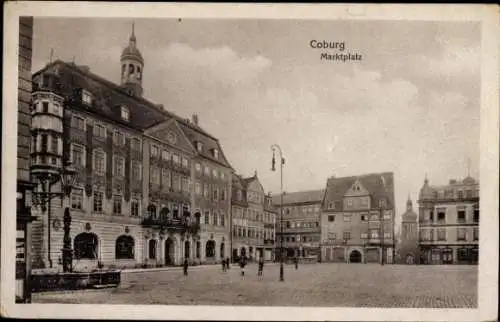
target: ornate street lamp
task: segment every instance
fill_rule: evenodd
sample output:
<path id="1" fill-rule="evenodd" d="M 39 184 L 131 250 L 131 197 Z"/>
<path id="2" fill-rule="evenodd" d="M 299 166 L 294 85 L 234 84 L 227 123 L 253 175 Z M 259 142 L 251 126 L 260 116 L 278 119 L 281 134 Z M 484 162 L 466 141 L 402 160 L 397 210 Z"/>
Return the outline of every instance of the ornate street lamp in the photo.
<path id="1" fill-rule="evenodd" d="M 48 227 L 47 235 L 48 239 L 47 248 L 49 267 L 52 268 L 53 264 L 51 256 L 51 200 L 55 197 L 60 197 L 62 198 L 69 197 L 75 179 L 76 171 L 71 167 L 70 162 L 66 161 L 61 171 L 45 165 L 33 165 L 30 170 L 34 179 L 40 183 L 41 191 L 34 192 L 34 194 L 37 198 L 43 212 L 47 211 Z M 69 207 L 66 205 L 64 212 L 64 217 L 63 264 L 63 269 L 71 271 L 71 263 L 72 257 L 71 244 L 71 240 L 69 236 L 69 232 L 71 223 L 71 217 Z M 57 192 L 52 191 L 52 186 L 61 180 L 61 191 Z"/>
<path id="2" fill-rule="evenodd" d="M 274 144 L 270 147 L 273 153 L 272 162 L 272 171 L 276 171 L 275 164 L 276 162 L 275 157 L 275 153 L 276 149 L 279 153 L 280 161 L 280 190 L 281 194 L 280 207 L 280 236 L 281 234 L 280 243 L 280 276 L 279 281 L 284 281 L 283 253 L 283 165 L 285 164 L 285 160 L 282 155 L 282 151 L 279 145 Z"/>

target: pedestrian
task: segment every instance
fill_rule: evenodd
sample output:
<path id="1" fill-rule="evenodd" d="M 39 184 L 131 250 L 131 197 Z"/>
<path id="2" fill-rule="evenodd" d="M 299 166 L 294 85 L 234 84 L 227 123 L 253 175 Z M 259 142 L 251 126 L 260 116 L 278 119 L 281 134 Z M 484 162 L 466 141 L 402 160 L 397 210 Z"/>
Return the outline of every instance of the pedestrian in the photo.
<path id="1" fill-rule="evenodd" d="M 183 264 L 183 270 L 184 276 L 187 276 L 188 274 L 188 260 L 186 257 Z"/>
<path id="2" fill-rule="evenodd" d="M 222 267 L 222 271 L 225 272 L 226 272 L 227 268 L 226 263 L 226 261 L 223 257 L 221 260 Z"/>
<path id="3" fill-rule="evenodd" d="M 295 267 L 296 271 L 298 268 L 298 257 L 296 257 L 294 259 Z"/>
<path id="4" fill-rule="evenodd" d="M 245 272 L 244 271 L 244 270 L 246 263 L 245 257 L 241 257 L 240 261 L 241 275 L 243 277 Z"/>
<path id="5" fill-rule="evenodd" d="M 230 260 L 228 256 L 226 259 L 226 269 L 230 269 Z"/>
<path id="6" fill-rule="evenodd" d="M 264 261 L 262 257 L 259 259 L 258 266 L 258 276 L 262 276 L 263 274 Z"/>

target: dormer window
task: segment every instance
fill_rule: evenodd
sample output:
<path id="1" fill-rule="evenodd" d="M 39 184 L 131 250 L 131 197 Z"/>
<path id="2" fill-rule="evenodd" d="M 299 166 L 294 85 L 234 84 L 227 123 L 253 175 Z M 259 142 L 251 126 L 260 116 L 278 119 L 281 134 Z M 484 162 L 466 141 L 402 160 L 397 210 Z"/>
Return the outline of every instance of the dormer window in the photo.
<path id="1" fill-rule="evenodd" d="M 219 153 L 218 149 L 213 149 L 213 155 L 215 159 L 218 159 L 219 155 Z"/>
<path id="2" fill-rule="evenodd" d="M 196 142 L 196 148 L 198 152 L 202 152 L 202 150 L 203 146 L 201 142 L 197 141 L 199 142 Z"/>
<path id="3" fill-rule="evenodd" d="M 129 113 L 129 109 L 126 107 L 125 106 L 121 106 L 121 118 L 124 120 L 129 121 L 129 117 L 130 117 Z"/>
<path id="4" fill-rule="evenodd" d="M 386 203 L 385 204 L 385 200 L 381 199 L 383 200 L 379 200 L 379 208 L 381 208 L 385 207 Z"/>
<path id="5" fill-rule="evenodd" d="M 89 92 L 85 90 L 82 90 L 81 94 L 81 98 L 83 103 L 90 106 L 92 103 L 92 94 Z"/>

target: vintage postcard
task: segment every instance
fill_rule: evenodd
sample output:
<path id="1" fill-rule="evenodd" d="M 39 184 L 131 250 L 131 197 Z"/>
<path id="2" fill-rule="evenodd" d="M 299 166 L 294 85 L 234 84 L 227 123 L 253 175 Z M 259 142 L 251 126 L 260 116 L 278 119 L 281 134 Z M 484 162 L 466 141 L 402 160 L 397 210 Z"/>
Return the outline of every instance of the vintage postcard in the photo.
<path id="1" fill-rule="evenodd" d="M 70 2 L 15 2 L 6 4 L 4 36 L 1 311 L 7 317 L 58 318 L 235 320 L 497 321 L 499 131 L 498 7 L 483 5 L 369 5 L 92 3 Z"/>

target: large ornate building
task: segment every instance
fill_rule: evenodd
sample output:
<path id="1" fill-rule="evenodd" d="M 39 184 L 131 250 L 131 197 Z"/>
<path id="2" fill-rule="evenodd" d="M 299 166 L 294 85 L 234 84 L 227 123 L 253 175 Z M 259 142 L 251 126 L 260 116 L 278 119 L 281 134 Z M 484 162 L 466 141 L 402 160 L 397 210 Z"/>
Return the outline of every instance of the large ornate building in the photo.
<path id="1" fill-rule="evenodd" d="M 272 206 L 272 198 L 264 193 L 264 190 L 255 172 L 254 176 L 248 178 L 244 178 L 239 175 L 233 174 L 231 211 L 232 225 L 232 260 L 235 261 L 239 258 L 245 256 L 251 260 L 258 260 L 262 257 L 267 261 L 273 260 L 274 256 L 275 222 L 275 211 Z"/>
<path id="2" fill-rule="evenodd" d="M 477 264 L 479 248 L 479 182 L 469 176 L 462 181 L 450 180 L 448 185 L 436 186 L 430 186 L 427 177 L 420 191 L 419 200 L 419 247 L 421 264 Z"/>
<path id="3" fill-rule="evenodd" d="M 399 257 L 400 263 L 409 264 L 418 264 L 420 258 L 418 250 L 418 215 L 414 212 L 413 208 L 413 204 L 409 196 L 406 205 L 406 210 L 402 217 L 401 233 L 400 236 L 399 246 L 397 250 Z"/>
<path id="4" fill-rule="evenodd" d="M 134 30 L 118 62 L 121 72 L 121 84 L 115 84 L 91 72 L 88 67 L 60 61 L 52 62 L 33 75 L 32 115 L 38 115 L 32 126 L 32 165 L 49 173 L 60 169 L 64 158 L 70 159 L 78 174 L 69 202 L 73 219 L 70 232 L 74 254 L 73 266 L 77 269 L 94 268 L 99 264 L 116 267 L 178 265 L 187 257 L 191 263 L 215 262 L 229 255 L 230 205 L 231 177 L 233 170 L 227 160 L 217 139 L 202 129 L 195 114 L 191 120 L 181 118 L 143 97 L 142 83 L 146 62 L 138 48 Z M 54 198 L 49 209 L 51 220 L 47 217 L 34 228 L 33 239 L 36 246 L 34 250 L 37 266 L 59 266 L 63 238 L 61 200 Z M 48 211 L 39 207 L 37 211 Z M 53 190 L 62 189 L 56 185 Z"/>
<path id="5" fill-rule="evenodd" d="M 322 261 L 349 262 L 377 262 L 392 263 L 394 255 L 394 222 L 395 214 L 393 173 L 387 172 L 339 178 L 332 177 L 327 180 L 326 191 L 322 207 L 321 222 L 321 247 Z"/>
<path id="6" fill-rule="evenodd" d="M 320 260 L 320 222 L 321 206 L 325 191 L 323 190 L 313 190 L 311 191 L 305 191 L 286 193 L 283 197 L 283 217 L 281 223 L 279 221 L 276 229 L 277 239 L 277 247 L 281 247 L 282 241 L 284 249 L 283 251 L 285 258 L 293 258 L 298 257 L 304 260 L 308 259 L 313 261 Z M 281 196 L 277 195 L 273 197 L 273 203 L 277 210 L 278 217 L 280 217 Z"/>

